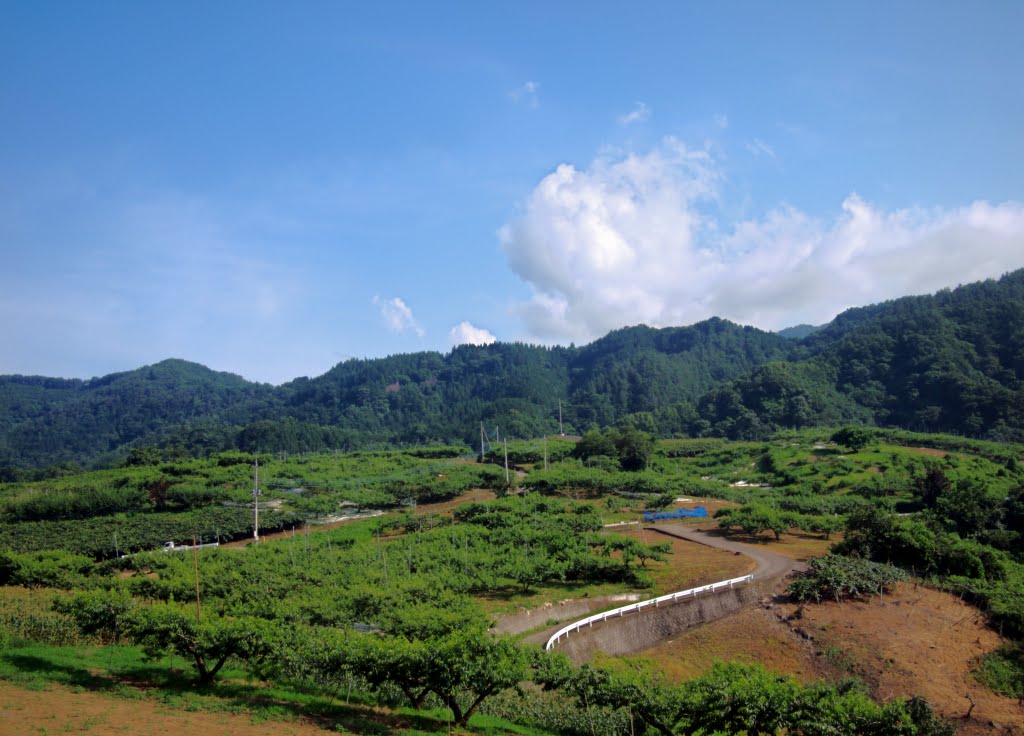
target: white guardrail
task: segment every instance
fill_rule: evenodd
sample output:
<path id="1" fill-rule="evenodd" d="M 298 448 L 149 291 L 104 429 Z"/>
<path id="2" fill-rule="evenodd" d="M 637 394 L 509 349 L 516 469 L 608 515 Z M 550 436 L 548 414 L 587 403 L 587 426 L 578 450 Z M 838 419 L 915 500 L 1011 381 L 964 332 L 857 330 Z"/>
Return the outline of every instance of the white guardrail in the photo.
<path id="1" fill-rule="evenodd" d="M 596 614 L 572 623 L 557 631 L 547 642 L 545 646 L 545 651 L 550 651 L 561 638 L 588 625 L 592 627 L 594 623 L 606 621 L 610 618 L 623 616 L 628 613 L 637 612 L 646 607 L 653 606 L 658 607 L 660 603 L 674 602 L 684 598 L 695 598 L 702 593 L 713 592 L 753 581 L 753 575 L 749 574 L 744 576 L 669 594 Z"/>

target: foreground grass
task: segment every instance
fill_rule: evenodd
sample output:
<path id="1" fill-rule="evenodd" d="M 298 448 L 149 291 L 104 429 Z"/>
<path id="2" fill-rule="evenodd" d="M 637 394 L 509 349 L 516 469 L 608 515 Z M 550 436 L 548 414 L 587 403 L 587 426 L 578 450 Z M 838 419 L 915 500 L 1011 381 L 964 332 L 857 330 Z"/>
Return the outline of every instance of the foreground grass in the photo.
<path id="1" fill-rule="evenodd" d="M 0 652 L 0 679 L 28 690 L 45 690 L 57 684 L 73 691 L 89 691 L 129 700 L 147 700 L 182 711 L 224 713 L 248 716 L 253 723 L 301 721 L 327 731 L 347 732 L 369 736 L 394 733 L 437 733 L 450 731 L 449 712 L 445 709 L 419 711 L 404 707 L 390 708 L 376 703 L 373 697 L 352 690 L 327 692 L 295 683 L 270 683 L 247 679 L 243 671 L 224 668 L 222 680 L 212 687 L 198 687 L 187 661 L 173 656 L 147 661 L 141 651 L 132 647 L 112 646 L 65 647 L 16 642 Z M 544 732 L 483 715 L 475 715 L 467 732 L 478 734 L 538 736 Z"/>

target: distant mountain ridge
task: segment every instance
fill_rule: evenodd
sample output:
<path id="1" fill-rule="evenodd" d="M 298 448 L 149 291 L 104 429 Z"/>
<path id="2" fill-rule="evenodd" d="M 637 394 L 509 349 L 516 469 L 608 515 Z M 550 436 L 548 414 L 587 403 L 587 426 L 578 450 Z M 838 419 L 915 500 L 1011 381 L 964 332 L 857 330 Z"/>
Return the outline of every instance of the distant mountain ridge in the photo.
<path id="1" fill-rule="evenodd" d="M 824 325 L 799 324 L 779 330 L 777 334 L 788 339 L 799 340 L 803 339 L 816 332 L 822 329 Z"/>
<path id="2" fill-rule="evenodd" d="M 566 432 L 623 422 L 660 434 L 720 435 L 756 439 L 783 427 L 856 422 L 1024 440 L 1024 269 L 999 279 L 853 309 L 797 339 L 793 334 L 771 333 L 714 318 L 686 327 L 656 329 L 644 326 L 623 328 L 582 347 L 543 347 L 514 343 L 457 347 L 447 354 L 424 352 L 342 362 L 320 377 L 297 379 L 276 388 L 177 359 L 87 381 L 29 376 L 0 376 L 0 465 L 39 466 L 71 461 L 82 463 L 112 463 L 139 443 L 178 446 L 188 453 L 236 448 L 248 451 L 348 449 L 394 443 L 476 440 L 481 422 L 504 435 L 522 437 L 557 431 L 560 400 Z"/>

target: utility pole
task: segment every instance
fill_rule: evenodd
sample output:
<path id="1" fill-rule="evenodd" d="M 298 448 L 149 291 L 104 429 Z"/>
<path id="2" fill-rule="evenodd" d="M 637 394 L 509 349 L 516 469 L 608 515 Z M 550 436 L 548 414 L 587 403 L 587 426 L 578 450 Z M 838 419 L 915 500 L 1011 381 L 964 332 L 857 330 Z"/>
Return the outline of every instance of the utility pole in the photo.
<path id="1" fill-rule="evenodd" d="M 113 539 L 115 547 L 115 558 L 119 558 L 120 557 L 118 548 L 117 535 L 116 530 L 113 534 Z"/>
<path id="2" fill-rule="evenodd" d="M 252 493 L 254 500 L 254 531 L 253 538 L 257 543 L 259 540 L 259 513 L 258 500 L 260 493 L 259 489 L 258 464 L 258 455 L 254 462 L 254 485 Z"/>
<path id="3" fill-rule="evenodd" d="M 200 588 L 199 587 L 198 556 L 198 551 L 196 537 L 195 533 L 193 533 L 193 550 L 195 579 L 196 597 L 197 611 L 197 622 L 201 622 Z"/>
<path id="4" fill-rule="evenodd" d="M 506 486 L 508 486 L 509 482 L 508 454 L 507 451 L 507 437 L 504 440 L 504 458 L 505 474 L 505 478 Z"/>
<path id="5" fill-rule="evenodd" d="M 562 419 L 562 403 L 559 399 L 559 431 L 561 436 L 564 436 L 563 426 Z"/>
<path id="6" fill-rule="evenodd" d="M 482 421 L 480 424 L 480 462 L 483 463 L 484 462 L 485 448 L 485 434 L 484 425 Z"/>
<path id="7" fill-rule="evenodd" d="M 548 468 L 547 439 L 547 435 L 544 438 L 544 469 L 547 470 Z"/>

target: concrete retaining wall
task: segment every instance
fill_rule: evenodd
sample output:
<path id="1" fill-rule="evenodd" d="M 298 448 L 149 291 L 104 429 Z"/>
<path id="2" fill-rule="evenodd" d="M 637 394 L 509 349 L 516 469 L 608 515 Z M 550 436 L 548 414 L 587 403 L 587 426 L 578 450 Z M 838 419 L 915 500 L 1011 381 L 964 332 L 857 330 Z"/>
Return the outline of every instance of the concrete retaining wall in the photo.
<path id="1" fill-rule="evenodd" d="M 585 628 L 562 639 L 554 648 L 565 653 L 577 664 L 589 660 L 596 651 L 611 655 L 622 655 L 638 652 L 697 625 L 715 620 L 756 601 L 771 591 L 757 583 L 707 594 L 702 597 L 656 608 L 648 608 L 640 612 Z"/>

